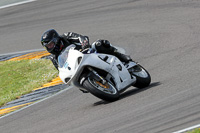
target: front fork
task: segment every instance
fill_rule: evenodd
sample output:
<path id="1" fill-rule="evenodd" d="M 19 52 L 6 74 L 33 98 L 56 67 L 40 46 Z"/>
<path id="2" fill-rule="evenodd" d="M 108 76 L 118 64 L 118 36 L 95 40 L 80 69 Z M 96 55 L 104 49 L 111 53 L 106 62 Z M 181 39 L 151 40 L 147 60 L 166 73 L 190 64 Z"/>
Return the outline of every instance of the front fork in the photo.
<path id="1" fill-rule="evenodd" d="M 87 67 L 90 72 L 89 73 L 82 76 L 80 80 L 80 85 L 83 85 L 83 83 L 88 77 L 92 77 L 92 79 L 96 79 L 95 80 L 100 82 L 104 85 L 108 82 L 96 72 L 93 68 L 89 67 Z M 84 93 L 88 93 L 88 91 L 84 89 L 79 89 Z"/>
<path id="2" fill-rule="evenodd" d="M 92 73 L 93 78 L 98 81 L 105 85 L 107 81 L 98 74 L 93 68 L 89 67 L 88 68 Z"/>
<path id="3" fill-rule="evenodd" d="M 82 77 L 80 80 L 80 83 L 82 86 L 83 82 L 88 78 L 86 77 L 91 77 L 97 81 L 101 82 L 104 86 L 107 82 L 104 78 L 97 73 L 92 67 L 87 67 L 90 72 Z"/>

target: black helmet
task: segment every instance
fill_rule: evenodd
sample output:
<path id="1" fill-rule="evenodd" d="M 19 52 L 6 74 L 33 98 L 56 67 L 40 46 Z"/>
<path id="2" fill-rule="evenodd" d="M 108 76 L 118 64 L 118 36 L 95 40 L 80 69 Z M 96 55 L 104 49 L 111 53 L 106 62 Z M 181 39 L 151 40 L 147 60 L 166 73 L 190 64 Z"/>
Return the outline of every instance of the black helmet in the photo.
<path id="1" fill-rule="evenodd" d="M 53 29 L 49 29 L 51 30 L 48 30 L 44 33 L 43 34 L 41 38 L 41 42 L 42 46 L 46 48 L 46 49 L 49 53 L 56 54 L 58 55 L 62 50 L 63 45 L 60 41 L 60 37 L 58 33 Z"/>

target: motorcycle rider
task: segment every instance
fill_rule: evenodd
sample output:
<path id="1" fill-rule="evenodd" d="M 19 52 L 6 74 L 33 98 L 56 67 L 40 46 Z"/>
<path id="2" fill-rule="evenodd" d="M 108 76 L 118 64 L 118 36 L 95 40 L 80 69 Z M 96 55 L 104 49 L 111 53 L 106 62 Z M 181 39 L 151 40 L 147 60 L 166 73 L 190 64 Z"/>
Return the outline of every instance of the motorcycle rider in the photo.
<path id="1" fill-rule="evenodd" d="M 58 68 L 58 63 L 57 61 L 58 57 L 63 49 L 72 44 L 75 44 L 77 50 L 83 50 L 91 47 L 96 50 L 97 50 L 98 53 L 103 53 L 113 55 L 115 56 L 123 62 L 127 63 L 132 60 L 131 59 L 130 56 L 125 55 L 117 51 L 117 49 L 112 46 L 108 40 L 98 40 L 93 43 L 92 46 L 89 43 L 89 38 L 86 36 L 81 35 L 73 32 L 69 32 L 62 34 L 64 35 L 59 35 L 56 30 L 52 29 L 50 29 L 43 33 L 43 34 L 41 38 L 41 43 L 43 47 L 45 47 L 48 52 L 51 53 L 51 56 L 49 56 L 50 59 L 56 68 L 57 70 Z"/>

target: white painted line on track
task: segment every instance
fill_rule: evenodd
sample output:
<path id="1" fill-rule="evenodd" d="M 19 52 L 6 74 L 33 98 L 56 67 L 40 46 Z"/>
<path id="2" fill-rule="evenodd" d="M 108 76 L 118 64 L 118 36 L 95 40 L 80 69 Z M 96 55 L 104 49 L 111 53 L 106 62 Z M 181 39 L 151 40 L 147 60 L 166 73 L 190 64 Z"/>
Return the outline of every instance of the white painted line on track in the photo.
<path id="1" fill-rule="evenodd" d="M 200 127 L 200 124 L 193 126 L 179 131 L 173 132 L 174 133 L 182 133 L 195 129 Z"/>
<path id="2" fill-rule="evenodd" d="M 1 6 L 0 9 L 1 9 L 14 6 L 23 4 L 33 2 L 38 0 L 25 0 L 27 1 L 19 2 L 15 3 L 6 5 L 5 6 Z"/>

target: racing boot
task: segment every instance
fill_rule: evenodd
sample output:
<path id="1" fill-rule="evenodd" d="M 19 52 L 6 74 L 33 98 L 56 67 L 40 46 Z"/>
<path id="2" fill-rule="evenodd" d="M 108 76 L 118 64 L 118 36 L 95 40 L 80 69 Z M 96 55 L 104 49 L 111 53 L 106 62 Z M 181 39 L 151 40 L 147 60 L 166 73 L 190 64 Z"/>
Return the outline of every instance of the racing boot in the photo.
<path id="1" fill-rule="evenodd" d="M 123 54 L 117 51 L 117 49 L 115 49 L 113 53 L 120 61 L 127 63 L 129 63 L 129 61 L 132 61 L 131 57 L 128 55 Z"/>
<path id="2" fill-rule="evenodd" d="M 115 49 L 113 51 L 113 55 L 114 55 L 121 61 L 127 63 L 129 63 L 129 61 L 132 61 L 131 57 L 128 55 L 123 54 L 119 52 L 118 51 L 117 49 L 111 46 L 112 48 L 110 49 Z"/>
<path id="3" fill-rule="evenodd" d="M 110 54 L 115 56 L 121 61 L 127 63 L 130 61 L 132 61 L 131 57 L 127 55 L 120 53 L 116 48 L 112 46 L 108 40 L 96 40 L 98 41 L 94 42 L 95 43 L 91 45 L 94 45 L 91 47 L 95 47 L 95 48 L 99 53 L 103 53 Z"/>

